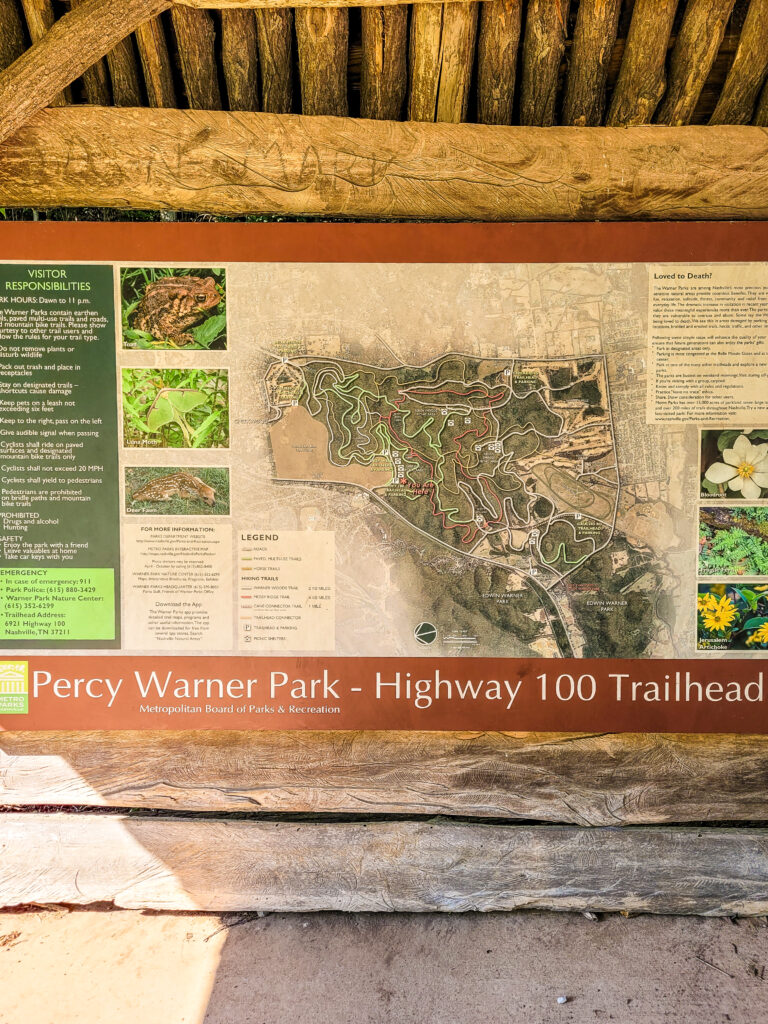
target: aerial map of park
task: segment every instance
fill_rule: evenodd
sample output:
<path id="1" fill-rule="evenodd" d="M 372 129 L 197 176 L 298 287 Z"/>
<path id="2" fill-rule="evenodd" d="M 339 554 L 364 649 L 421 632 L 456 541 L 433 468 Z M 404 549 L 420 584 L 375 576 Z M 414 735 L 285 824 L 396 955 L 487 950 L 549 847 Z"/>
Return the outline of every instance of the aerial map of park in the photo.
<path id="1" fill-rule="evenodd" d="M 588 289 L 615 293 L 619 275 L 577 273 L 574 292 L 563 298 L 565 274 L 561 273 L 551 319 L 559 329 L 536 339 L 536 323 L 523 344 L 478 343 L 460 347 L 450 335 L 399 346 L 354 338 L 355 326 L 341 325 L 340 335 L 296 337 L 279 346 L 267 342 L 259 370 L 274 493 L 268 490 L 272 518 L 286 515 L 286 502 L 304 507 L 298 526 L 335 530 L 341 628 L 337 628 L 337 648 L 379 653 L 416 651 L 426 643 L 434 653 L 622 657 L 674 654 L 681 631 L 675 612 L 688 510 L 677 506 L 672 452 L 683 438 L 646 426 L 644 414 L 643 338 L 640 318 L 627 302 L 610 307 Z M 517 267 L 513 274 L 531 295 L 534 272 Z"/>

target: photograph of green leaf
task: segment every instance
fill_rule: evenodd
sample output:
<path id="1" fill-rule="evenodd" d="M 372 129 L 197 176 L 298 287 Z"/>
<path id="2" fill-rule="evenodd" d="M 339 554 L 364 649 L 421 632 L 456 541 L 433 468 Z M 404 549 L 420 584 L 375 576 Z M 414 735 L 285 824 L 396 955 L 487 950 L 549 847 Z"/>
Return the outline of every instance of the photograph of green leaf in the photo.
<path id="1" fill-rule="evenodd" d="M 698 570 L 700 576 L 768 576 L 768 507 L 742 506 L 700 508 L 699 514 L 699 543 Z"/>
<path id="2" fill-rule="evenodd" d="M 756 500 L 768 496 L 768 428 L 757 428 L 752 430 L 738 429 L 714 430 L 703 430 L 701 436 L 701 479 L 700 496 L 705 499 L 718 498 Z"/>
<path id="3" fill-rule="evenodd" d="M 229 470 L 224 467 L 169 467 L 146 466 L 142 467 L 125 467 L 125 510 L 127 514 L 153 515 L 230 515 L 230 481 Z"/>
<path id="4" fill-rule="evenodd" d="M 699 584 L 697 599 L 697 649 L 725 651 L 732 650 L 753 650 L 763 652 L 768 648 L 768 585 L 720 584 Z"/>
<path id="5" fill-rule="evenodd" d="M 184 369 L 122 368 L 123 431 L 125 447 L 178 448 L 225 448 L 229 446 L 228 370 L 224 369 Z"/>
<path id="6" fill-rule="evenodd" d="M 132 267 L 121 270 L 122 324 L 122 346 L 126 349 L 156 350 L 161 349 L 222 350 L 227 348 L 227 327 L 225 270 L 221 268 L 154 268 Z"/>

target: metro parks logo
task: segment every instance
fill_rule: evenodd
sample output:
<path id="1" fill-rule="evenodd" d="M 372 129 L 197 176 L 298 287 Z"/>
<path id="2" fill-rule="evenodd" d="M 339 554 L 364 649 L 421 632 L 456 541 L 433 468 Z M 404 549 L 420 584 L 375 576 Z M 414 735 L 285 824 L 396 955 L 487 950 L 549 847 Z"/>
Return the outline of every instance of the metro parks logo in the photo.
<path id="1" fill-rule="evenodd" d="M 0 715 L 9 714 L 28 714 L 28 661 L 0 661 Z"/>

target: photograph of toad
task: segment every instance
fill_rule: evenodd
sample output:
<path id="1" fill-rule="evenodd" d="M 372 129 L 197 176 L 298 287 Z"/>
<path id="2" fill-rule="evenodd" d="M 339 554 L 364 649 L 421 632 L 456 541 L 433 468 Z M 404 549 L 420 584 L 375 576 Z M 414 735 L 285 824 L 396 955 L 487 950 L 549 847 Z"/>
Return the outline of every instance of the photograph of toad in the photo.
<path id="1" fill-rule="evenodd" d="M 152 268 L 132 267 L 121 269 L 121 297 L 122 347 L 126 349 L 156 350 L 160 349 L 223 350 L 227 347 L 226 288 L 224 268 Z"/>

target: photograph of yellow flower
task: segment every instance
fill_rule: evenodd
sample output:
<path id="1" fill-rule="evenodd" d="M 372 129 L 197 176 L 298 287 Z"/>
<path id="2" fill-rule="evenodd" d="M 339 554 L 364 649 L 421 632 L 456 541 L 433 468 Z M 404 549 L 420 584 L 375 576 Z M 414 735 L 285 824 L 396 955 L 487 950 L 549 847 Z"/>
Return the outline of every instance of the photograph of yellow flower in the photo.
<path id="1" fill-rule="evenodd" d="M 768 496 L 768 428 L 749 430 L 732 429 L 722 430 L 703 430 L 701 438 L 701 481 L 700 496 L 707 499 L 718 498 L 756 500 Z"/>
<path id="2" fill-rule="evenodd" d="M 697 598 L 697 649 L 704 651 L 756 651 L 764 654 L 768 646 L 768 585 L 726 584 L 699 584 Z"/>

